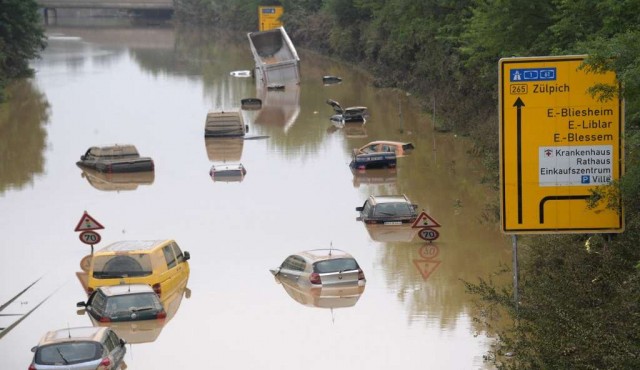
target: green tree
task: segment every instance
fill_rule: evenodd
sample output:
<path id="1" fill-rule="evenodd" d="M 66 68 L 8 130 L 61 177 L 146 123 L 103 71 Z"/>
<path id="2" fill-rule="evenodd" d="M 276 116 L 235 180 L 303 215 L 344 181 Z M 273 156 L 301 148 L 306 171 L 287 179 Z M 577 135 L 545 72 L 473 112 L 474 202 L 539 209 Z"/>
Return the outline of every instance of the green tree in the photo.
<path id="1" fill-rule="evenodd" d="M 38 56 L 40 51 L 46 46 L 46 40 L 38 11 L 38 6 L 35 0 L 1 0 L 0 5 L 0 102 L 2 98 L 1 93 L 9 80 L 29 76 L 32 72 L 29 66 L 29 61 Z"/>

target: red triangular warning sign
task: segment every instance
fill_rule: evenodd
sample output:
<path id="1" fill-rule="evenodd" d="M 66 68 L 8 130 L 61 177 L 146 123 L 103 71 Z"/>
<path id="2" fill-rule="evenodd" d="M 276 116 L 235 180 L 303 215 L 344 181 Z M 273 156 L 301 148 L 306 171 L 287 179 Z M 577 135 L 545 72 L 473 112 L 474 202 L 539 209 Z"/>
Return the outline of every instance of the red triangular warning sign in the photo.
<path id="1" fill-rule="evenodd" d="M 414 260 L 413 262 L 416 267 L 421 274 L 424 280 L 427 280 L 430 275 L 437 269 L 441 262 L 442 261 L 426 260 Z"/>
<path id="2" fill-rule="evenodd" d="M 412 225 L 412 228 L 436 227 L 440 227 L 441 225 L 434 219 L 423 211 L 420 214 L 417 218 Z"/>
<path id="3" fill-rule="evenodd" d="M 75 229 L 76 232 L 80 231 L 93 230 L 104 229 L 104 227 L 98 222 L 93 218 L 85 211 L 82 217 L 78 223 Z"/>

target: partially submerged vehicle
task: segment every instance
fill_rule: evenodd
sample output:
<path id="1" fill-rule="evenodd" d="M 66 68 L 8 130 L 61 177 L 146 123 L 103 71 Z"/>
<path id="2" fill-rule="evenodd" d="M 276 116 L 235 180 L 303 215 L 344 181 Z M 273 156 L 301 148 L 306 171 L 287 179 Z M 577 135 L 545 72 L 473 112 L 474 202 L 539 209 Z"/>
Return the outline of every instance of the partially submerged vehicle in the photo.
<path id="1" fill-rule="evenodd" d="M 133 172 L 150 171 L 154 171 L 154 161 L 149 157 L 141 157 L 138 152 L 137 148 L 133 145 L 114 145 L 110 146 L 98 147 L 94 146 L 89 148 L 76 164 L 82 168 L 86 168 L 95 170 L 99 172 L 110 173 L 118 173 Z"/>
<path id="2" fill-rule="evenodd" d="M 245 99 L 241 99 L 241 109 L 246 110 L 256 110 L 261 109 L 262 105 L 262 100 L 258 98 L 243 98 Z"/>
<path id="3" fill-rule="evenodd" d="M 366 224 L 401 225 L 414 222 L 418 216 L 417 211 L 418 205 L 412 203 L 406 195 L 403 194 L 399 195 L 370 195 L 361 207 L 356 207 L 356 210 L 359 214 L 358 221 L 362 221 Z"/>
<path id="4" fill-rule="evenodd" d="M 339 84 L 342 82 L 342 78 L 338 77 L 339 76 L 326 75 L 322 77 L 323 83 L 325 85 Z"/>
<path id="5" fill-rule="evenodd" d="M 234 77 L 238 77 L 245 78 L 252 77 L 252 71 L 248 70 L 237 70 L 239 71 L 234 71 L 230 72 L 230 75 Z"/>
<path id="6" fill-rule="evenodd" d="M 272 274 L 280 279 L 288 279 L 296 282 L 300 287 L 315 288 L 320 288 L 350 285 L 364 285 L 366 281 L 364 273 L 353 256 L 346 252 L 338 249 L 316 249 L 299 252 L 287 257 L 279 267 L 269 270 Z"/>
<path id="7" fill-rule="evenodd" d="M 288 35 L 283 27 L 279 27 L 274 29 L 248 33 L 249 44 L 256 64 L 256 78 L 261 81 L 265 86 L 291 83 L 296 84 L 300 83 L 299 62 L 299 58 L 296 50 Z"/>
<path id="8" fill-rule="evenodd" d="M 205 125 L 204 136 L 207 137 L 243 137 L 248 131 L 248 126 L 245 125 L 243 116 L 240 111 L 231 111 L 227 112 L 223 111 L 212 111 L 207 114 Z"/>
<path id="9" fill-rule="evenodd" d="M 354 154 L 350 163 L 350 168 L 359 170 L 376 169 L 395 168 L 397 164 L 397 158 L 394 152 L 383 152 L 381 153 L 372 153 Z"/>
<path id="10" fill-rule="evenodd" d="M 363 106 L 355 106 L 344 108 L 336 101 L 331 99 L 327 99 L 326 103 L 331 106 L 336 114 L 330 117 L 330 120 L 337 122 L 357 122 L 366 121 L 369 115 L 367 107 Z"/>
<path id="11" fill-rule="evenodd" d="M 241 182 L 244 178 L 247 172 L 245 167 L 240 163 L 223 163 L 221 164 L 214 164 L 211 168 L 209 174 L 213 181 L 218 182 L 220 181 L 225 182 Z"/>
<path id="12" fill-rule="evenodd" d="M 384 153 L 393 152 L 397 157 L 401 157 L 410 153 L 415 148 L 413 144 L 409 142 L 405 142 L 391 141 L 380 140 L 371 142 L 357 149 L 352 150 L 354 155 L 363 154 Z"/>

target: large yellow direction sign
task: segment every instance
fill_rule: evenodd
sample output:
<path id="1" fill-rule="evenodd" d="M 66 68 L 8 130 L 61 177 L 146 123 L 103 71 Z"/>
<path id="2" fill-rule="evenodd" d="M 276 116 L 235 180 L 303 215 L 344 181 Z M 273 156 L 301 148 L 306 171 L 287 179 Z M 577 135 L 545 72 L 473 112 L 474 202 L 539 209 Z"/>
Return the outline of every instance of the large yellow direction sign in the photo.
<path id="1" fill-rule="evenodd" d="M 506 58 L 499 61 L 500 94 L 501 208 L 502 226 L 504 233 L 601 232 L 623 232 L 623 214 L 600 206 L 589 210 L 587 201 L 591 190 L 619 179 L 623 172 L 623 102 L 617 99 L 601 102 L 587 91 L 596 84 L 617 85 L 615 73 L 594 73 L 579 69 L 585 56 L 566 56 L 564 57 Z"/>
<path id="2" fill-rule="evenodd" d="M 259 31 L 265 31 L 277 28 L 283 26 L 283 23 L 279 20 L 283 13 L 283 6 L 259 6 Z"/>

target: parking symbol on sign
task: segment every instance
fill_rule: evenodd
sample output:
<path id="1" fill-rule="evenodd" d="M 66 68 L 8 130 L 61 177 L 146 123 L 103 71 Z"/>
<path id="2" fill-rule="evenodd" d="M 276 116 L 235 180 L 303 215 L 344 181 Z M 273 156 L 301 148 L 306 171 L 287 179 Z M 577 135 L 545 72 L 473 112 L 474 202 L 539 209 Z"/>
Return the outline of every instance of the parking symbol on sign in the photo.
<path id="1" fill-rule="evenodd" d="M 581 178 L 581 183 L 584 184 L 589 184 L 590 182 L 590 176 L 588 175 L 582 175 Z"/>

